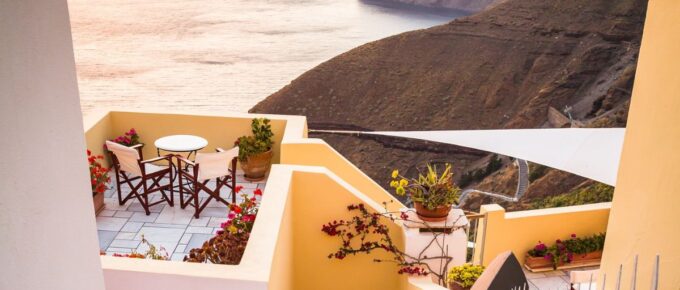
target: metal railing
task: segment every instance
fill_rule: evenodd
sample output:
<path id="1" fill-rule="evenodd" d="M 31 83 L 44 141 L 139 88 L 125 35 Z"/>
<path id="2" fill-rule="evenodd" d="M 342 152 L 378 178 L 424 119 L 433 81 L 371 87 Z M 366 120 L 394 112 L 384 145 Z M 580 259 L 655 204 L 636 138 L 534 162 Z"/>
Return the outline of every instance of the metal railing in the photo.
<path id="1" fill-rule="evenodd" d="M 656 254 L 653 266 L 652 273 L 652 279 L 651 283 L 650 290 L 658 290 L 659 284 L 660 259 L 660 255 Z M 636 290 L 637 285 L 638 259 L 638 255 L 635 255 L 633 262 L 632 268 L 631 283 L 630 288 L 632 290 Z M 623 264 L 620 264 L 616 279 L 616 285 L 614 289 L 619 290 L 621 289 L 621 282 L 623 278 Z M 605 272 L 603 276 L 602 288 L 606 290 L 607 276 Z"/>
<path id="2" fill-rule="evenodd" d="M 466 217 L 470 226 L 466 229 L 467 241 L 467 257 L 466 262 L 478 265 L 482 263 L 483 259 L 484 241 L 485 235 L 482 235 L 482 241 L 477 241 L 478 234 L 477 234 L 480 228 L 480 225 L 483 225 L 482 229 L 485 230 L 486 228 L 486 214 L 481 214 L 473 212 L 466 212 Z M 479 261 L 475 261 L 475 257 L 478 250 L 480 254 L 479 257 L 480 257 Z"/>

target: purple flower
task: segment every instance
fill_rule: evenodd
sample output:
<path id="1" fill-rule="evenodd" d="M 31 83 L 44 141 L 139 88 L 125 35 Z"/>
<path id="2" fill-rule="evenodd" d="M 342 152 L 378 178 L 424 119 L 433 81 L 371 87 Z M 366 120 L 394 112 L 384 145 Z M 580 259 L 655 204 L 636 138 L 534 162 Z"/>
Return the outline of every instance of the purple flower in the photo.
<path id="1" fill-rule="evenodd" d="M 546 250 L 547 248 L 545 244 L 538 242 L 540 243 L 536 245 L 534 249 L 538 252 L 542 252 Z"/>

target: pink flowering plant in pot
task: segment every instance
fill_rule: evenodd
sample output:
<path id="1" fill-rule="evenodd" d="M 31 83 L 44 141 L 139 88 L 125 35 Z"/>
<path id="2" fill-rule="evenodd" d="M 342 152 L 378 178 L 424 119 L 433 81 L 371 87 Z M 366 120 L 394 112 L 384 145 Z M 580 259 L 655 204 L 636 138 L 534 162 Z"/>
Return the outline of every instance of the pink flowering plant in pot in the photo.
<path id="1" fill-rule="evenodd" d="M 221 229 L 217 231 L 215 236 L 206 241 L 200 248 L 195 248 L 190 250 L 189 254 L 185 256 L 184 261 L 189 262 L 238 265 L 244 253 L 259 209 L 258 197 L 262 196 L 262 190 L 256 188 L 250 197 L 247 193 L 241 194 L 242 202 L 238 204 L 230 204 L 227 216 L 227 221 L 221 224 Z M 237 186 L 234 190 L 236 194 L 243 190 L 243 186 Z"/>
<path id="2" fill-rule="evenodd" d="M 114 142 L 128 147 L 140 144 L 140 138 L 138 134 L 134 128 L 131 128 L 130 130 L 112 140 Z"/>
<path id="3" fill-rule="evenodd" d="M 243 201 L 238 204 L 231 204 L 229 207 L 230 210 L 227 216 L 227 221 L 221 224 L 222 230 L 217 231 L 217 235 L 227 231 L 233 234 L 242 233 L 251 231 L 254 224 L 259 207 L 257 197 L 262 195 L 261 189 L 255 189 L 250 197 L 246 194 L 241 194 Z M 236 194 L 242 190 L 242 186 L 237 186 L 235 190 Z"/>

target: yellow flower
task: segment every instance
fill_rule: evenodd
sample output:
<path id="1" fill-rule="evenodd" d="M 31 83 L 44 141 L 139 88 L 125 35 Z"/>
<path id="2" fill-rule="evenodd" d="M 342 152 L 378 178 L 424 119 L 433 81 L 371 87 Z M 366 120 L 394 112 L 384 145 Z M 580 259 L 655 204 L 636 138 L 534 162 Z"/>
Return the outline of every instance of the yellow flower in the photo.
<path id="1" fill-rule="evenodd" d="M 404 187 L 408 185 L 408 180 L 404 179 L 401 179 L 399 182 L 399 186 Z"/>
<path id="2" fill-rule="evenodd" d="M 399 171 L 395 169 L 392 173 L 392 178 L 397 178 L 399 174 Z"/>
<path id="3" fill-rule="evenodd" d="M 236 227 L 233 225 L 229 227 L 228 230 L 233 234 L 234 234 L 238 231 L 237 227 Z"/>
<path id="4" fill-rule="evenodd" d="M 396 193 L 399 195 L 403 195 L 405 194 L 405 190 L 404 188 L 400 186 L 401 187 L 397 187 L 396 189 Z"/>
<path id="5" fill-rule="evenodd" d="M 395 188 L 399 186 L 399 182 L 398 182 L 395 180 L 394 180 L 390 182 L 390 187 Z"/>

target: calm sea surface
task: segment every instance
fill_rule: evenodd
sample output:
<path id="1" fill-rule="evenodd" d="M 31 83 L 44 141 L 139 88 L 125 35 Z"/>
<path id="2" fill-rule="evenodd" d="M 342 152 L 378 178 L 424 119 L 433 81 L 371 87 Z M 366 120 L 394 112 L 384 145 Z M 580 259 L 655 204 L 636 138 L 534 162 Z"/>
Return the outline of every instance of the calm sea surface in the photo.
<path id="1" fill-rule="evenodd" d="M 176 0 L 154 1 L 124 0 L 69 0 L 82 109 L 85 115 L 99 109 L 159 109 L 211 111 L 218 110 L 244 112 L 306 71 L 334 56 L 365 43 L 399 33 L 442 24 L 465 14 L 454 11 L 443 11 L 349 0 L 300 0 L 296 1 L 232 0 Z"/>

